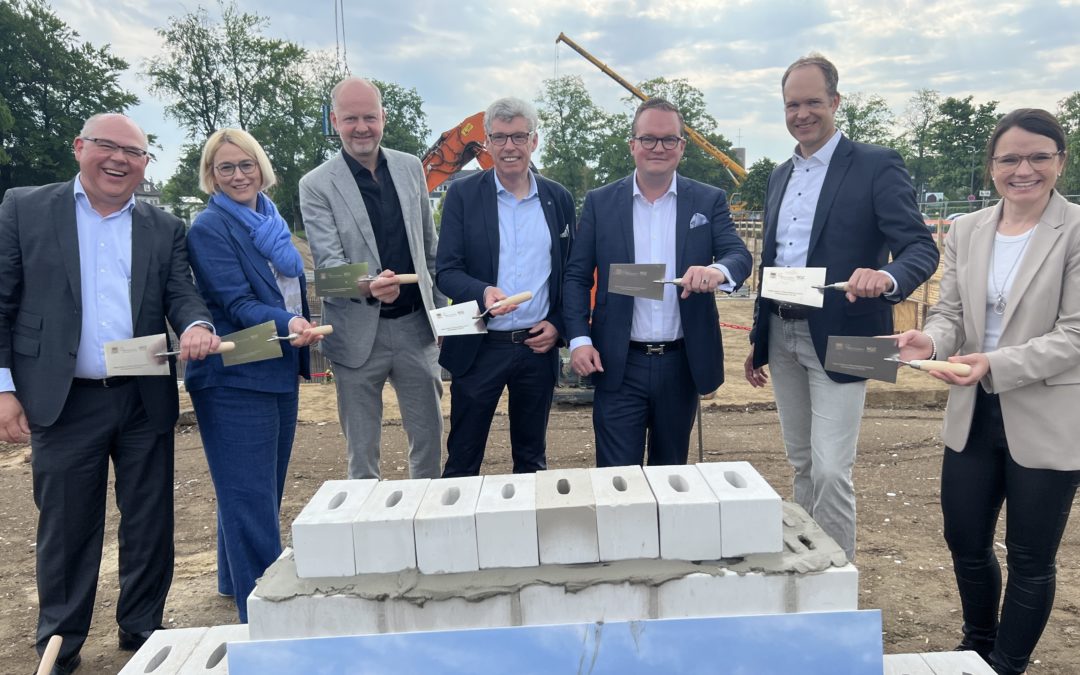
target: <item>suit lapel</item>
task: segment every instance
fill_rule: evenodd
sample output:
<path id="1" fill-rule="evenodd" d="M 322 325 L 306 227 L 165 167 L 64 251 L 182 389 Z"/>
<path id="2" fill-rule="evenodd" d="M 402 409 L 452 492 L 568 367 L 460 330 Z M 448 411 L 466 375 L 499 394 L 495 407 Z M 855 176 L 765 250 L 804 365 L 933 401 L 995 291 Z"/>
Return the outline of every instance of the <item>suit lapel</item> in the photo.
<path id="1" fill-rule="evenodd" d="M 538 177 L 534 176 L 537 184 L 537 192 L 549 231 L 551 242 L 550 248 L 552 273 L 550 279 L 554 282 L 561 278 L 561 241 L 563 224 L 559 222 L 552 195 L 549 189 Z"/>
<path id="2" fill-rule="evenodd" d="M 673 272 L 675 276 L 680 276 L 684 270 L 689 266 L 685 264 L 685 250 L 689 229 L 689 225 L 694 197 L 692 183 L 677 176 L 676 217 L 676 238 L 675 242 L 676 262 Z"/>
<path id="3" fill-rule="evenodd" d="M 825 222 L 834 200 L 839 192 L 840 186 L 851 164 L 851 155 L 854 145 L 845 137 L 841 137 L 829 164 L 816 207 L 807 254 L 808 261 L 822 232 Z"/>
<path id="4" fill-rule="evenodd" d="M 133 328 L 138 327 L 138 317 L 146 287 L 146 277 L 148 273 L 150 260 L 150 253 L 153 249 L 151 222 L 146 209 L 152 208 L 137 202 L 132 212 L 131 237 L 132 248 L 131 271 L 129 290 L 131 305 Z M 176 327 L 182 331 L 184 327 Z"/>
<path id="5" fill-rule="evenodd" d="M 617 189 L 616 207 L 619 211 L 617 219 L 622 231 L 626 254 L 624 260 L 629 263 L 636 263 L 636 256 L 634 243 L 633 210 L 633 188 L 634 174 L 630 174 Z M 613 255 L 611 260 L 619 260 L 618 256 Z"/>
<path id="6" fill-rule="evenodd" d="M 979 222 L 975 224 L 969 243 L 969 249 L 966 255 L 968 261 L 967 280 L 968 295 L 962 298 L 965 313 L 969 313 L 971 318 L 970 326 L 974 327 L 976 344 L 982 344 L 985 330 L 986 304 L 989 264 L 996 232 L 996 223 L 1000 220 L 1001 202 Z"/>
<path id="7" fill-rule="evenodd" d="M 497 186 L 492 168 L 481 178 L 480 192 L 482 223 L 482 227 L 488 241 L 492 276 L 496 283 L 498 279 L 499 265 L 500 238 L 497 193 Z"/>
<path id="8" fill-rule="evenodd" d="M 378 247 L 368 213 L 355 179 L 342 156 L 338 154 L 333 161 L 331 176 L 332 183 L 346 205 L 347 209 L 352 216 L 355 225 L 371 252 L 375 260 L 379 261 Z"/>
<path id="9" fill-rule="evenodd" d="M 54 225 L 58 242 L 60 253 L 62 257 L 76 308 L 81 311 L 81 275 L 77 220 L 75 211 L 74 180 L 62 185 L 58 198 L 53 200 L 51 207 L 51 221 Z"/>
<path id="10" fill-rule="evenodd" d="M 776 251 L 776 236 L 778 220 L 778 214 L 786 188 L 791 176 L 794 166 L 792 160 L 788 159 L 777 169 L 769 183 L 766 198 L 766 215 L 765 230 L 763 237 L 762 266 L 771 266 L 775 263 Z"/>
<path id="11" fill-rule="evenodd" d="M 1016 307 L 1024 296 L 1036 273 L 1042 266 L 1052 247 L 1061 235 L 1065 214 L 1064 200 L 1055 191 L 1034 230 L 1009 291 L 1002 327 L 1002 331 L 1007 327 Z"/>
<path id="12" fill-rule="evenodd" d="M 394 183 L 402 214 L 414 268 L 418 273 L 427 265 L 423 254 L 417 255 L 418 242 L 422 251 L 423 243 L 422 224 L 419 210 L 420 206 L 415 199 L 401 199 L 402 195 L 412 195 L 416 193 L 413 187 L 412 178 L 406 166 L 392 153 L 383 149 L 383 153 L 386 158 L 388 168 Z"/>

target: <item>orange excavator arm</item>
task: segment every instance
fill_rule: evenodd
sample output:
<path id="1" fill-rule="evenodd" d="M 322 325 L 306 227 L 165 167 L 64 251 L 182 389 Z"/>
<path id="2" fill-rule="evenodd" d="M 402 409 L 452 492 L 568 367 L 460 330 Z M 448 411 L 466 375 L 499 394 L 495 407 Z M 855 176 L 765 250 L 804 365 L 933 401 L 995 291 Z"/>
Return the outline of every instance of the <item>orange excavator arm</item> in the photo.
<path id="1" fill-rule="evenodd" d="M 483 142 L 485 138 L 484 125 L 484 112 L 479 112 L 470 116 L 453 128 L 443 133 L 431 148 L 420 158 L 426 174 L 428 191 L 432 192 L 452 175 L 463 168 L 470 161 L 475 158 L 482 168 L 488 169 L 493 166 L 492 158 L 485 148 Z"/>

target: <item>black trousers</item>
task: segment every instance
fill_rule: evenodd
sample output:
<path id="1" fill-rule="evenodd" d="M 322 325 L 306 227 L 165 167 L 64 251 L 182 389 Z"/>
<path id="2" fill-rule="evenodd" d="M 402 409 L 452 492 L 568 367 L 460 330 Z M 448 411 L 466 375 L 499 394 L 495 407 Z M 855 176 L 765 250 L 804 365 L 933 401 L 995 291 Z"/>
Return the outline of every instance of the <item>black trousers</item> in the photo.
<path id="1" fill-rule="evenodd" d="M 466 373 L 454 377 L 451 383 L 451 423 L 447 441 L 448 454 L 442 477 L 474 476 L 479 474 L 493 417 L 504 388 L 508 390 L 508 406 L 513 473 L 530 473 L 546 469 L 546 434 L 555 383 L 558 349 L 554 347 L 544 354 L 535 354 L 526 344 L 485 340 L 472 366 Z"/>
<path id="2" fill-rule="evenodd" d="M 942 468 L 941 502 L 944 519 L 944 534 L 950 550 L 962 605 L 965 640 L 988 658 L 1001 673 L 1023 672 L 1048 620 L 1055 594 L 1056 556 L 1080 479 L 1080 472 L 1024 468 L 1011 459 L 997 395 L 988 394 L 979 387 L 968 443 L 962 453 L 946 448 Z M 1005 542 L 1008 573 L 1004 601 L 1001 605 L 1002 578 L 994 549 L 994 534 L 1002 502 L 1007 502 Z"/>
<path id="3" fill-rule="evenodd" d="M 134 380 L 109 389 L 73 386 L 58 421 L 47 427 L 32 426 L 32 466 L 34 497 L 39 513 L 37 540 L 37 579 L 39 610 L 36 645 L 40 654 L 51 635 L 62 635 L 61 659 L 68 659 L 80 650 L 91 624 L 102 552 L 110 459 L 114 468 L 116 501 L 120 514 L 118 543 L 120 593 L 115 607 L 118 626 L 129 632 L 141 632 L 160 625 L 173 571 L 173 430 L 162 433 L 150 425 Z"/>

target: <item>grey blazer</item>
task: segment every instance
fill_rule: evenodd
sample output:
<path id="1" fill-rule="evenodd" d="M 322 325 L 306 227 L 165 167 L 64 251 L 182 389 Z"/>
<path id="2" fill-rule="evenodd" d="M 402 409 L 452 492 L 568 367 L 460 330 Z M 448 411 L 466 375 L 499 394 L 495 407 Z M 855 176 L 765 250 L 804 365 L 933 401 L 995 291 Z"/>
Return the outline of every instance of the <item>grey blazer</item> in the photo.
<path id="1" fill-rule="evenodd" d="M 299 185 L 301 210 L 316 269 L 362 262 L 367 262 L 372 273 L 381 267 L 375 236 L 360 192 L 341 152 L 303 176 Z M 382 148 L 400 202 L 414 268 L 419 276 L 419 288 L 427 311 L 446 305 L 446 299 L 433 285 L 438 240 L 435 230 L 421 161 L 412 155 Z M 324 339 L 323 350 L 331 361 L 353 368 L 363 366 L 371 352 L 379 316 L 379 305 L 345 298 L 330 297 L 323 300 L 323 322 L 335 326 L 335 332 Z"/>
<path id="2" fill-rule="evenodd" d="M 1080 205 L 1070 203 L 1054 192 L 1036 227 L 1012 285 L 997 349 L 987 354 L 991 369 L 980 384 L 986 391 L 999 394 L 1006 434 L 1013 460 L 1024 467 L 1063 470 L 1080 470 L 1080 445 L 1080 345 Z M 939 302 L 930 310 L 924 331 L 937 342 L 938 358 L 982 351 L 986 311 L 985 304 L 990 254 L 1002 208 L 1000 204 L 957 219 L 946 238 L 944 266 Z M 958 452 L 966 446 L 976 398 L 975 387 L 953 386 L 950 391 L 943 431 L 944 444 Z"/>

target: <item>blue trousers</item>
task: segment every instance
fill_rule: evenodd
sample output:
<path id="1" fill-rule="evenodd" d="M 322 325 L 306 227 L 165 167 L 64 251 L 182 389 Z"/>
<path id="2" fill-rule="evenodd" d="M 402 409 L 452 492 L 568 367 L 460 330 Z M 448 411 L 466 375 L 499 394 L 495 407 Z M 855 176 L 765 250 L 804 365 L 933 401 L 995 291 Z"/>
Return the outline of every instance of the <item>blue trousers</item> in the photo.
<path id="1" fill-rule="evenodd" d="M 228 387 L 213 387 L 192 392 L 191 396 L 217 498 L 218 591 L 235 598 L 240 621 L 247 623 L 246 599 L 255 586 L 255 581 L 281 553 L 279 512 L 296 425 L 298 405 L 298 389 L 285 393 L 268 393 Z"/>

